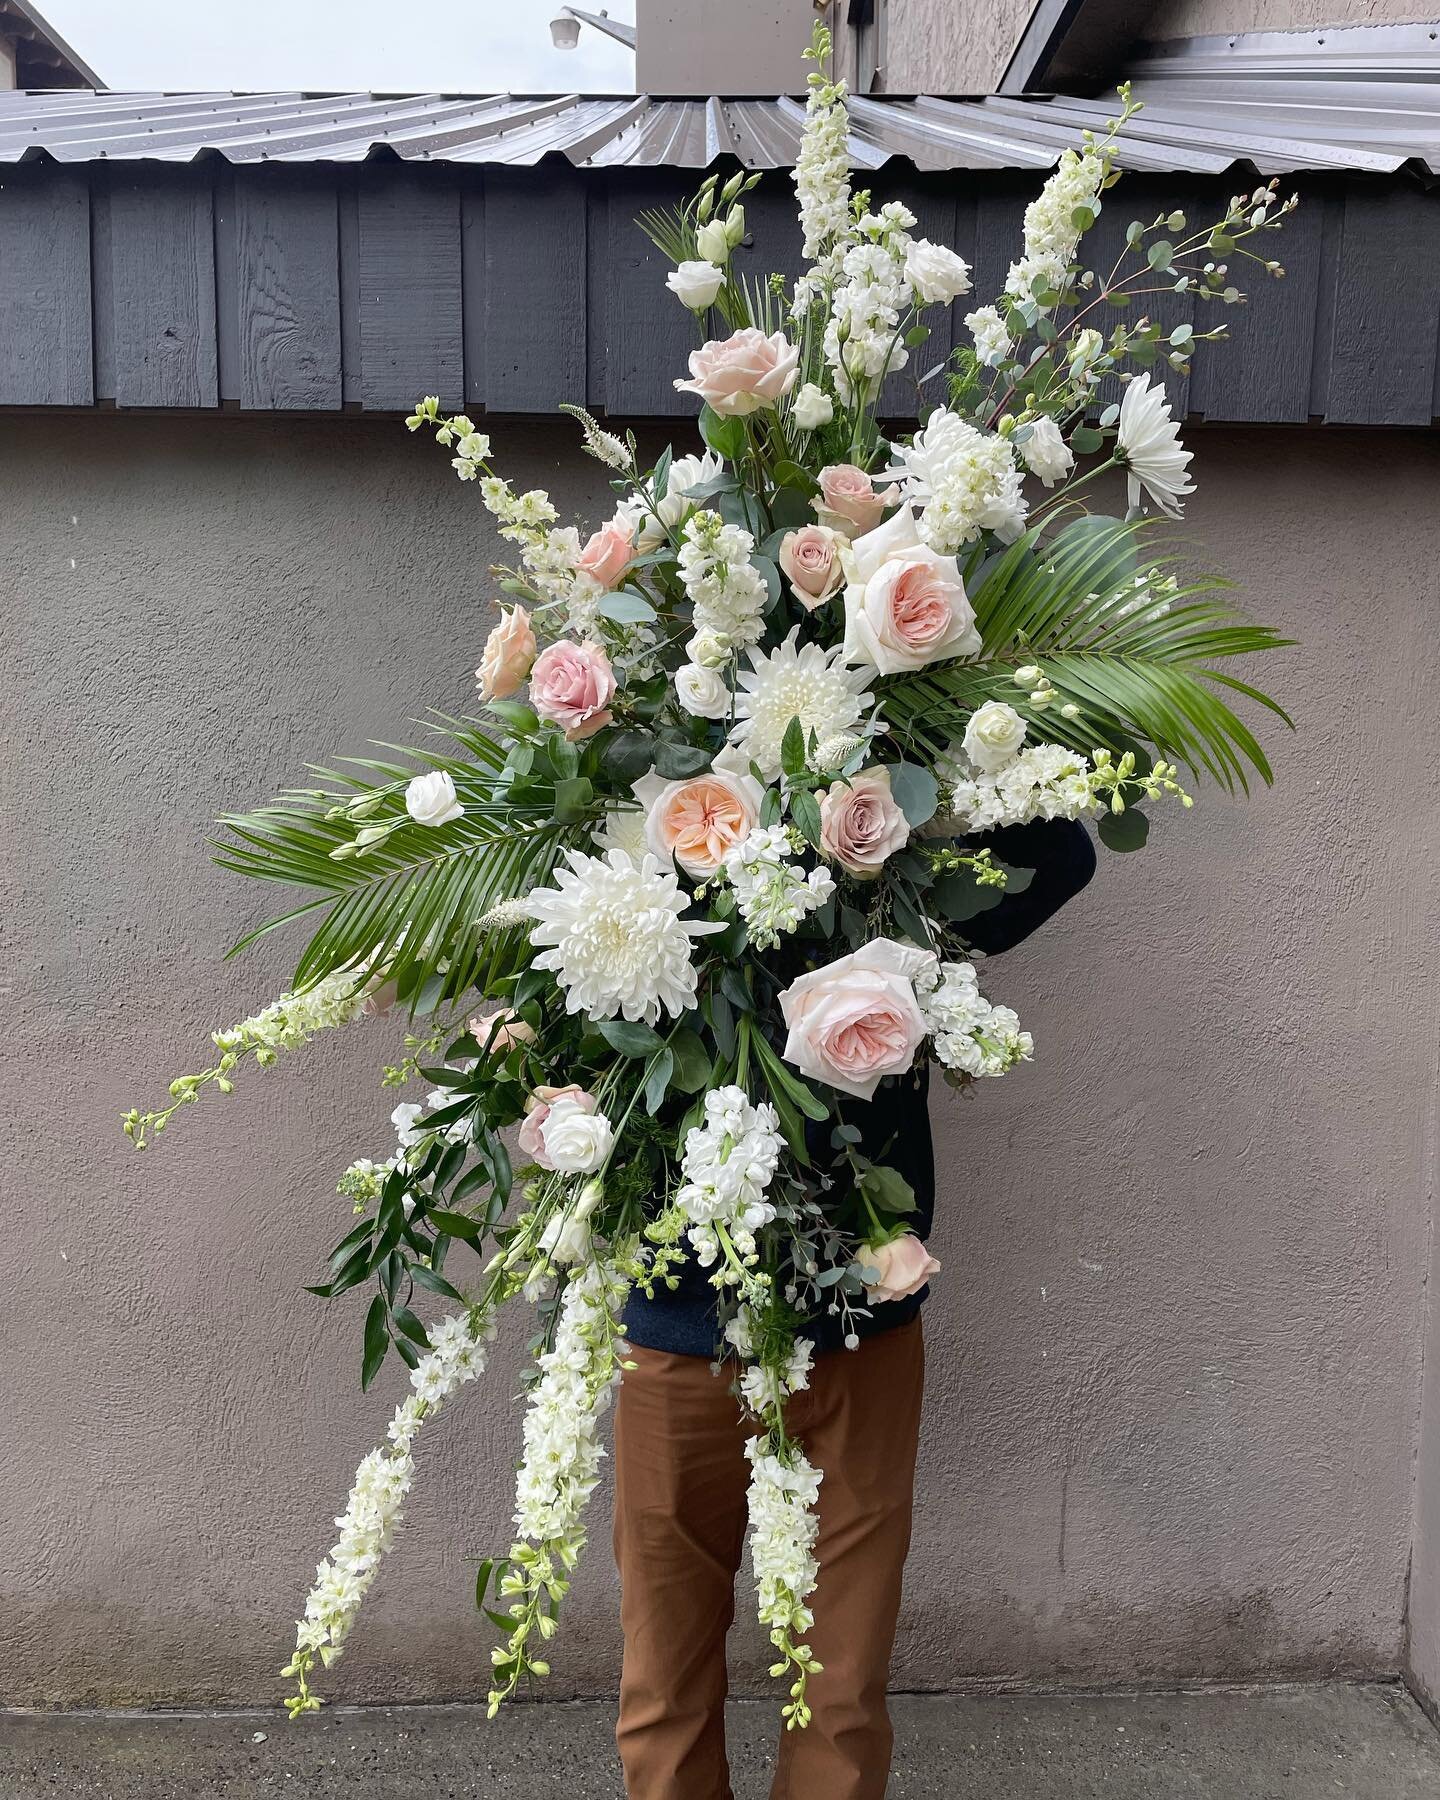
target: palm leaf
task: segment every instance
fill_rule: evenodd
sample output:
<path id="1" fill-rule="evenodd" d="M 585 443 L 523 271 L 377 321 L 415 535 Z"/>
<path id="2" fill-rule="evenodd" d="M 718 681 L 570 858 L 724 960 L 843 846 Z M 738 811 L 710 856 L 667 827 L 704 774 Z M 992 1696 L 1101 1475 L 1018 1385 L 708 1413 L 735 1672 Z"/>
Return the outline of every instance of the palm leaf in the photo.
<path id="1" fill-rule="evenodd" d="M 1182 558 L 1162 550 L 1155 524 L 1082 515 L 1051 536 L 1038 527 L 992 557 L 973 556 L 965 574 L 983 643 L 980 658 L 901 675 L 881 684 L 884 711 L 896 733 L 933 757 L 962 733 L 968 714 L 989 699 L 1004 699 L 1026 717 L 1033 738 L 1061 742 L 1081 751 L 1151 746 L 1160 756 L 1247 792 L 1251 772 L 1270 783 L 1273 771 L 1257 738 L 1219 691 L 1242 695 L 1291 723 L 1279 702 L 1214 663 L 1276 649 L 1287 643 L 1272 628 L 1247 622 L 1228 604 L 1226 583 L 1211 574 L 1181 580 Z M 1013 680 L 1016 667 L 1031 662 L 1040 664 L 1057 695 L 1042 711 Z M 1161 612 L 1156 585 L 1171 578 L 1177 583 Z M 1060 709 L 1069 702 L 1081 709 L 1078 719 L 1066 719 Z"/>

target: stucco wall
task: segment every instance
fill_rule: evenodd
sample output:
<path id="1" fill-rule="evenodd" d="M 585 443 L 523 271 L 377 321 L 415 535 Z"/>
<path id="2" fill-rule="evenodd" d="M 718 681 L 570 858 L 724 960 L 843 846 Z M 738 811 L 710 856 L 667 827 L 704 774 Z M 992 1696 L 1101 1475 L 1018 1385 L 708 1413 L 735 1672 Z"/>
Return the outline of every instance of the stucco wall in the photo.
<path id="1" fill-rule="evenodd" d="M 895 94 L 989 94 L 997 86 L 1032 9 L 1026 0 L 988 0 L 984 6 L 966 7 L 953 0 L 879 0 L 884 12 L 879 67 L 873 89 L 856 77 L 857 30 L 846 25 L 846 6 L 833 4 L 828 15 L 837 46 L 837 72 L 859 90 Z"/>
<path id="2" fill-rule="evenodd" d="M 973 1676 L 1092 1679 L 1393 1669 L 1402 1655 L 1419 1395 L 1435 1005 L 1435 610 L 1440 442 L 1419 436 L 1201 433 L 1192 529 L 1248 586 L 1255 609 L 1304 641 L 1267 673 L 1293 703 L 1302 736 L 1273 731 L 1279 786 L 1247 806 L 1205 792 L 1192 816 L 1161 816 L 1141 857 L 1111 861 L 1070 913 L 990 975 L 1038 1036 L 1036 1065 L 939 1112 L 943 1278 L 930 1312 L 929 1414 L 897 1682 L 942 1687 Z M 5 773 L 7 1228 L 0 1238 L 0 1405 L 10 1447 L 0 1491 L 0 1703 L 263 1701 L 275 1695 L 297 1605 L 358 1458 L 383 1429 L 399 1371 L 358 1395 L 359 1307 L 303 1294 L 345 1218 L 333 1181 L 354 1154 L 384 1152 L 392 1099 L 375 1084 L 394 1029 L 370 1023 L 186 1115 L 158 1150 L 137 1157 L 118 1133 L 119 1114 L 202 1057 L 207 1032 L 279 991 L 297 940 L 270 940 L 237 964 L 218 959 L 268 899 L 206 863 L 206 823 L 372 737 L 402 739 L 425 704 L 463 708 L 486 614 L 486 515 L 436 452 L 392 422 L 7 416 L 0 434 Z M 520 1321 L 510 1322 L 494 1376 L 437 1424 L 402 1540 L 330 1693 L 357 1699 L 467 1695 L 483 1689 L 488 1641 L 469 1604 L 474 1559 L 506 1543 Z M 554 1694 L 612 1690 L 616 1672 L 615 1593 L 599 1504 L 592 1551 L 555 1656 Z M 510 471 L 598 514 L 604 473 L 572 454 L 570 429 L 506 424 L 495 433 Z"/>
<path id="3" fill-rule="evenodd" d="M 1325 26 L 1388 24 L 1434 19 L 1434 10 L 1409 0 L 1287 0 L 1280 17 L 1266 0 L 1161 0 L 1144 23 L 1143 36 L 1151 43 L 1195 35 L 1302 29 Z"/>

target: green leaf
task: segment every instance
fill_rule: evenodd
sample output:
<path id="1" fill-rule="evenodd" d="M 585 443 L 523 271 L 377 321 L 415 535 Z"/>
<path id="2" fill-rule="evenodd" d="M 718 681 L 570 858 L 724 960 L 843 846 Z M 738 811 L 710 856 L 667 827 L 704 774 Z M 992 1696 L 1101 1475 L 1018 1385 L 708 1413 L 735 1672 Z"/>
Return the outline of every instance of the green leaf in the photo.
<path id="1" fill-rule="evenodd" d="M 639 624 L 653 622 L 657 616 L 656 609 L 649 599 L 633 588 L 604 593 L 596 604 L 596 611 L 602 616 L 619 624 Z"/>
<path id="2" fill-rule="evenodd" d="M 392 1311 L 393 1324 L 400 1333 L 427 1352 L 431 1347 L 425 1327 L 419 1318 L 405 1305 L 396 1305 Z"/>
<path id="3" fill-rule="evenodd" d="M 413 1280 L 419 1285 L 436 1294 L 457 1302 L 463 1302 L 464 1295 L 433 1268 L 423 1263 L 415 1263 L 410 1266 L 409 1272 Z"/>
<path id="4" fill-rule="evenodd" d="M 1168 240 L 1160 239 L 1151 244 L 1147 251 L 1147 260 L 1151 268 L 1157 270 L 1169 269 L 1173 261 L 1174 247 Z"/>
<path id="5" fill-rule="evenodd" d="M 1119 815 L 1107 812 L 1097 821 L 1097 834 L 1106 847 L 1117 852 L 1131 852 L 1143 847 L 1148 839 L 1149 821 L 1145 814 L 1132 806 Z"/>
<path id="6" fill-rule="evenodd" d="M 368 1390 L 383 1362 L 390 1343 L 387 1308 L 384 1296 L 378 1293 L 371 1302 L 364 1325 L 361 1390 Z"/>
<path id="7" fill-rule="evenodd" d="M 624 782 L 629 784 L 653 767 L 656 741 L 653 733 L 629 728 L 623 728 L 606 734 L 601 753 L 602 764 Z"/>
<path id="8" fill-rule="evenodd" d="M 813 483 L 809 489 L 791 485 L 784 486 L 776 491 L 771 500 L 770 511 L 773 524 L 780 533 L 815 521 L 812 506 Z"/>
<path id="9" fill-rule="evenodd" d="M 941 877 L 930 891 L 930 897 L 937 910 L 952 923 L 961 923 L 998 905 L 1005 891 L 993 885 L 981 886 L 967 870 L 961 870 Z"/>
<path id="10" fill-rule="evenodd" d="M 939 792 L 937 780 L 929 770 L 912 763 L 889 765 L 891 792 L 910 826 L 916 828 L 930 820 L 938 810 Z"/>
<path id="11" fill-rule="evenodd" d="M 787 726 L 782 739 L 781 752 L 782 773 L 792 778 L 804 774 L 806 767 L 805 733 L 800 719 L 794 716 Z"/>
<path id="12" fill-rule="evenodd" d="M 700 432 L 706 444 L 729 463 L 738 461 L 746 449 L 746 435 L 743 421 L 736 417 L 723 417 L 715 412 L 708 403 L 702 406 L 699 422 Z"/>
<path id="13" fill-rule="evenodd" d="M 685 779 L 709 768 L 714 754 L 711 749 L 661 738 L 654 745 L 654 770 L 667 780 Z"/>
<path id="14" fill-rule="evenodd" d="M 1102 448 L 1104 441 L 1103 432 L 1088 425 L 1079 425 L 1073 429 L 1070 439 L 1070 448 L 1078 455 L 1092 454 Z"/>
<path id="15" fill-rule="evenodd" d="M 528 734 L 537 731 L 539 727 L 539 718 L 532 708 L 522 702 L 496 699 L 488 702 L 488 709 L 506 722 L 517 734 Z"/>
<path id="16" fill-rule="evenodd" d="M 431 1208 L 427 1210 L 426 1216 L 429 1222 L 437 1231 L 472 1242 L 478 1242 L 483 1235 L 483 1229 L 479 1221 L 467 1215 L 452 1210 Z"/>
<path id="17" fill-rule="evenodd" d="M 896 1169 L 873 1162 L 861 1176 L 859 1186 L 866 1198 L 877 1211 L 897 1215 L 910 1214 L 918 1209 L 913 1188 Z"/>
<path id="18" fill-rule="evenodd" d="M 617 1051 L 625 1057 L 651 1057 L 663 1047 L 663 1041 L 651 1027 L 640 1022 L 621 1019 L 597 1021 L 594 1029 Z"/>
<path id="19" fill-rule="evenodd" d="M 821 817 L 819 805 L 813 793 L 807 789 L 797 789 L 791 793 L 789 800 L 790 817 L 814 849 L 820 849 Z"/>
<path id="20" fill-rule="evenodd" d="M 683 1027 L 672 1035 L 669 1045 L 674 1061 L 673 1084 L 686 1093 L 695 1093 L 708 1086 L 712 1073 L 711 1056 L 700 1036 L 688 1027 Z"/>
<path id="21" fill-rule="evenodd" d="M 931 335 L 931 328 L 921 324 L 917 324 L 904 333 L 902 342 L 909 348 L 916 348 L 925 343 Z"/>
<path id="22" fill-rule="evenodd" d="M 593 786 L 588 777 L 576 776 L 559 781 L 555 785 L 554 816 L 560 823 L 573 823 L 585 817 L 594 797 Z"/>
<path id="23" fill-rule="evenodd" d="M 647 1110 L 653 1117 L 659 1110 L 669 1086 L 674 1067 L 674 1058 L 671 1050 L 667 1045 L 655 1059 L 648 1069 L 643 1090 Z"/>

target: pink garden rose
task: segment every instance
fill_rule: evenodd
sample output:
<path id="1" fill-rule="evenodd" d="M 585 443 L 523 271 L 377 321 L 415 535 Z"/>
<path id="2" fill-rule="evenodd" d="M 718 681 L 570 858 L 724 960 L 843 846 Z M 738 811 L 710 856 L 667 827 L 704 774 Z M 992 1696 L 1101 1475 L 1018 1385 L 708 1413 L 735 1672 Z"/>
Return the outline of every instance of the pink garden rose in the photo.
<path id="1" fill-rule="evenodd" d="M 889 769 L 874 768 L 858 773 L 847 782 L 837 782 L 818 795 L 821 815 L 821 852 L 859 879 L 877 878 L 886 859 L 907 844 L 910 832 L 904 813 L 892 797 Z"/>
<path id="2" fill-rule="evenodd" d="M 519 605 L 502 610 L 501 622 L 489 633 L 476 674 L 480 694 L 485 701 L 508 698 L 519 690 L 534 663 L 538 644 L 527 611 Z"/>
<path id="3" fill-rule="evenodd" d="M 797 979 L 778 997 L 788 1033 L 783 1057 L 803 1074 L 866 1100 L 871 1098 L 882 1077 L 907 1071 L 927 1033 L 913 987 L 915 974 L 933 960 L 932 954 L 888 939 L 877 939 L 851 954 Z"/>
<path id="4" fill-rule="evenodd" d="M 855 465 L 842 464 L 827 467 L 818 475 L 820 494 L 814 504 L 818 519 L 822 525 L 852 536 L 872 531 L 880 522 L 893 495 L 890 490 L 877 493 L 870 475 Z"/>
<path id="5" fill-rule="evenodd" d="M 571 742 L 589 737 L 612 721 L 609 704 L 616 691 L 615 675 L 605 651 L 597 645 L 562 638 L 542 651 L 531 672 L 530 701 L 541 718 L 560 726 Z"/>
<path id="6" fill-rule="evenodd" d="M 538 1085 L 526 1103 L 526 1116 L 519 1128 L 517 1140 L 521 1152 L 544 1169 L 553 1169 L 554 1165 L 548 1156 L 543 1139 L 543 1129 L 555 1103 L 563 1099 L 571 1101 L 582 1111 L 593 1115 L 596 1107 L 595 1097 L 572 1082 L 563 1086 Z"/>
<path id="7" fill-rule="evenodd" d="M 914 670 L 938 661 L 977 654 L 981 641 L 955 557 L 938 555 L 920 540 L 912 507 L 903 505 L 884 525 L 855 540 L 844 554 L 846 578 L 844 660 L 853 665 L 871 665 L 884 675 Z"/>
<path id="8" fill-rule="evenodd" d="M 703 881 L 716 873 L 726 853 L 741 843 L 758 822 L 763 795 L 761 784 L 749 773 L 747 760 L 737 752 L 721 751 L 709 772 L 682 780 L 668 780 L 652 772 L 636 783 L 633 792 L 645 809 L 645 835 L 648 848 L 664 861 L 672 860 L 689 875 Z"/>
<path id="9" fill-rule="evenodd" d="M 581 549 L 576 565 L 579 572 L 589 576 L 608 590 L 616 587 L 636 557 L 635 520 L 623 512 L 617 512 L 615 516 L 592 535 Z"/>
<path id="10" fill-rule="evenodd" d="M 866 1298 L 871 1305 L 904 1299 L 918 1292 L 941 1268 L 941 1264 L 930 1255 L 923 1242 L 912 1233 L 908 1232 L 879 1246 L 863 1246 L 855 1259 L 855 1265 L 866 1281 Z"/>
<path id="11" fill-rule="evenodd" d="M 675 389 L 696 393 L 721 416 L 742 416 L 775 405 L 797 379 L 799 352 L 779 331 L 768 337 L 755 327 L 746 327 L 724 340 L 711 340 L 689 355 L 690 380 L 675 379 Z"/>
<path id="12" fill-rule="evenodd" d="M 810 612 L 836 594 L 844 579 L 840 553 L 847 541 L 834 530 L 823 525 L 806 525 L 786 534 L 780 544 L 778 562 L 802 605 Z"/>
<path id="13" fill-rule="evenodd" d="M 488 1015 L 472 1017 L 468 1022 L 468 1029 L 483 1052 L 499 1056 L 522 1045 L 536 1041 L 536 1031 L 510 1007 L 501 1007 Z"/>

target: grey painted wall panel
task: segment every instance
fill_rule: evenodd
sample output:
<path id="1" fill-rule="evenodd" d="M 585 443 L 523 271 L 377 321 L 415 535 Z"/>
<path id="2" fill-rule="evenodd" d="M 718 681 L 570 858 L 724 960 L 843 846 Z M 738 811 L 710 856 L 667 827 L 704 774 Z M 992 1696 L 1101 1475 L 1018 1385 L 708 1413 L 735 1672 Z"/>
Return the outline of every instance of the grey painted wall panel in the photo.
<path id="1" fill-rule="evenodd" d="M 552 411 L 563 400 L 575 401 L 586 389 L 587 202 L 583 178 L 569 171 L 494 170 L 486 176 L 486 276 L 484 294 L 488 408 L 521 413 Z"/>
<path id="2" fill-rule="evenodd" d="M 218 382 L 212 189 L 204 175 L 189 171 L 114 180 L 109 193 L 116 401 L 119 406 L 211 408 L 218 404 Z"/>
<path id="3" fill-rule="evenodd" d="M 477 171 L 461 190 L 461 237 L 462 327 L 466 406 L 483 407 L 486 393 L 485 292 L 485 213 L 484 176 Z"/>
<path id="4" fill-rule="evenodd" d="M 90 292 L 91 285 L 89 195 L 84 176 L 67 173 L 49 179 L 30 169 L 15 169 L 0 184 L 0 405 L 89 406 L 94 398 Z"/>
<path id="5" fill-rule="evenodd" d="M 1342 254 L 1338 261 L 1326 418 L 1333 423 L 1423 423 L 1432 416 L 1440 310 L 1440 205 L 1415 205 L 1410 191 L 1354 181 L 1346 184 Z"/>
<path id="6" fill-rule="evenodd" d="M 235 290 L 241 405 L 255 410 L 335 410 L 341 405 L 342 370 L 337 195 L 332 187 L 297 181 L 266 171 L 241 170 L 235 175 Z"/>
<path id="7" fill-rule="evenodd" d="M 361 182 L 358 194 L 358 297 L 361 398 L 369 409 L 409 409 L 422 394 L 436 393 L 447 407 L 459 406 L 464 394 L 460 220 L 459 191 L 452 178 L 428 182 L 421 173 L 385 171 Z"/>
<path id="8" fill-rule="evenodd" d="M 1439 438 L 1433 432 L 1195 431 L 1197 484 L 1182 535 L 1222 561 L 1251 608 L 1301 642 L 1264 671 L 1304 728 L 1268 731 L 1278 784 L 1246 805 L 1200 789 L 1193 813 L 1159 807 L 1143 854 L 1104 860 L 1095 885 L 1031 943 L 993 963 L 986 986 L 1036 1033 L 1037 1061 L 963 1102 L 937 1094 L 939 1279 L 926 1316 L 930 1363 L 914 1555 L 902 1618 L 896 1685 L 950 1686 L 970 1675 L 1085 1680 L 1388 1671 L 1401 1659 L 1433 1153 L 1435 818 Z M 0 827 L 21 877 L 7 918 L 8 1024 L 27 1054 L 0 1073 L 10 1116 L 26 1118 L 24 1196 L 0 1242 L 9 1354 L 0 1361 L 0 1408 L 24 1454 L 24 1479 L 0 1482 L 0 1692 L 8 1704 L 275 1703 L 293 1619 L 361 1454 L 382 1437 L 401 1372 L 358 1393 L 361 1301 L 324 1304 L 304 1294 L 349 1213 L 333 1186 L 346 1163 L 393 1142 L 378 1066 L 395 1059 L 404 1022 L 376 1019 L 332 1035 L 180 1116 L 160 1147 L 137 1157 L 117 1123 L 208 1048 L 208 1033 L 282 991 L 304 930 L 273 936 L 230 965 L 222 950 L 284 899 L 213 868 L 204 842 L 216 813 L 252 804 L 373 737 L 410 741 L 426 705 L 465 709 L 486 617 L 457 571 L 509 558 L 477 496 L 397 420 L 99 416 L 84 421 L 84 454 L 52 418 L 11 416 L 0 438 L 3 755 L 66 772 L 61 789 L 30 788 Z M 474 1560 L 508 1543 L 525 1322 L 508 1318 L 490 1371 L 427 1435 L 403 1530 L 326 1695 L 393 1701 L 484 1693 L 489 1632 L 473 1611 Z M 613 1694 L 618 1668 L 616 1598 L 601 1494 L 547 1691 Z M 495 437 L 504 471 L 591 526 L 613 509 L 605 470 L 577 453 L 572 425 L 506 421 Z M 736 1683 L 764 1689 L 765 1643 L 741 1624 Z M 1412 753 L 1376 758 L 1375 719 Z"/>
<path id="9" fill-rule="evenodd" d="M 676 391 L 673 380 L 687 377 L 687 357 L 700 341 L 694 314 L 682 306 L 664 283 L 672 265 L 634 222 L 640 212 L 664 207 L 673 199 L 673 181 L 630 179 L 614 195 L 608 212 L 609 238 L 606 281 L 605 364 L 608 390 L 624 396 L 626 408 L 648 416 L 696 415 L 700 405 L 694 396 Z"/>

